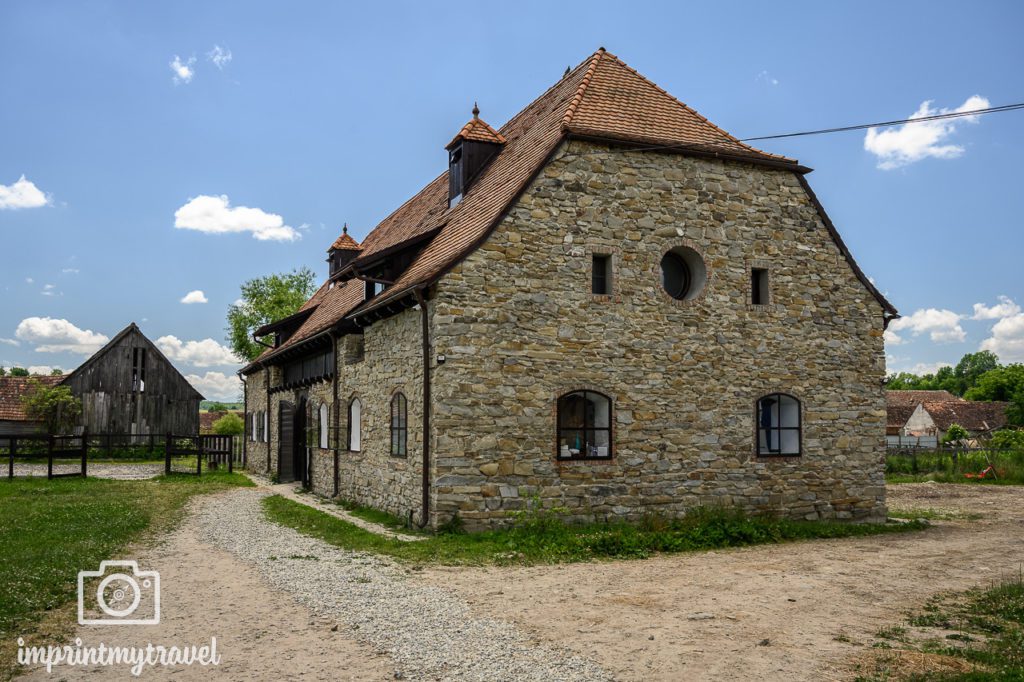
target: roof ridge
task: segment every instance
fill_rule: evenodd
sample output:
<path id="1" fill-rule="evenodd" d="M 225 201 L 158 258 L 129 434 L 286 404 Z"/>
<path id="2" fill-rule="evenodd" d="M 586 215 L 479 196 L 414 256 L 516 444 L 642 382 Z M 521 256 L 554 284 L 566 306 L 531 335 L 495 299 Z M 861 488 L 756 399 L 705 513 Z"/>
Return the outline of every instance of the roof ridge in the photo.
<path id="1" fill-rule="evenodd" d="M 570 102 L 562 121 L 561 128 L 563 130 L 567 129 L 580 103 L 601 59 L 607 52 L 604 47 L 600 47 L 595 53 L 588 58 L 591 62 L 587 69 L 577 90 Z M 567 77 L 572 74 L 566 74 L 563 79 Z"/>

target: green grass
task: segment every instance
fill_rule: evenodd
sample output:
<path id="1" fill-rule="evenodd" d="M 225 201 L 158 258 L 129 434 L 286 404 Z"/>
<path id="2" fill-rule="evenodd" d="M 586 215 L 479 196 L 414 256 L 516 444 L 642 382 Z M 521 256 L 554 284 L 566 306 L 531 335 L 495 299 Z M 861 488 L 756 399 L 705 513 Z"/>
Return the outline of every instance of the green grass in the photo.
<path id="1" fill-rule="evenodd" d="M 0 564 L 0 680 L 10 674 L 14 659 L 13 643 L 20 635 L 31 641 L 49 613 L 59 611 L 77 598 L 77 573 L 81 570 L 95 570 L 101 560 L 115 558 L 121 550 L 152 533 L 168 529 L 180 519 L 184 504 L 192 496 L 238 486 L 253 485 L 245 476 L 218 472 L 200 477 L 184 475 L 162 476 L 144 481 L 120 481 L 89 478 L 64 478 L 48 481 L 44 478 L 0 479 L 0 546 L 2 553 Z"/>
<path id="2" fill-rule="evenodd" d="M 421 534 L 422 532 L 414 526 L 410 527 L 408 521 L 399 517 L 371 507 L 363 506 L 347 500 L 341 499 L 335 503 L 357 518 L 408 534 Z"/>
<path id="3" fill-rule="evenodd" d="M 1024 680 L 1024 577 L 1019 574 L 1014 578 L 961 593 L 947 593 L 931 598 L 920 611 L 909 616 L 906 624 L 917 629 L 914 638 L 906 637 L 907 628 L 896 626 L 879 632 L 876 636 L 885 640 L 889 648 L 897 641 L 903 650 L 920 652 L 934 656 L 935 670 L 920 670 L 902 671 L 892 664 L 900 659 L 882 656 L 875 663 L 874 673 L 859 679 L 870 680 L 902 679 L 917 682 L 956 682 Z M 951 671 L 944 661 L 959 661 L 964 671 Z"/>
<path id="4" fill-rule="evenodd" d="M 890 518 L 910 520 L 918 519 L 931 520 L 964 520 L 973 521 L 983 518 L 983 514 L 958 511 L 947 511 L 932 509 L 932 508 L 908 510 L 895 510 L 890 508 L 888 514 Z"/>
<path id="5" fill-rule="evenodd" d="M 930 481 L 952 483 L 1024 485 L 1024 451 L 990 450 L 981 450 L 965 453 L 958 453 L 955 459 L 952 452 L 944 451 L 927 451 L 919 452 L 914 456 L 890 453 L 886 458 L 886 480 L 890 483 L 900 483 Z M 998 478 L 987 477 L 983 479 L 969 478 L 964 474 L 973 473 L 980 473 L 991 463 L 996 470 Z"/>
<path id="6" fill-rule="evenodd" d="M 610 558 L 644 558 L 659 553 L 670 553 L 809 539 L 855 537 L 918 530 L 926 526 L 926 522 L 878 525 L 796 521 L 759 517 L 746 517 L 732 511 L 701 508 L 680 519 L 651 517 L 636 525 L 619 522 L 569 527 L 548 511 L 521 515 L 513 528 L 469 534 L 438 534 L 422 541 L 405 542 L 376 535 L 337 518 L 279 496 L 272 496 L 262 500 L 266 513 L 271 520 L 345 549 L 383 554 L 405 562 L 453 565 L 473 565 L 544 564 Z"/>

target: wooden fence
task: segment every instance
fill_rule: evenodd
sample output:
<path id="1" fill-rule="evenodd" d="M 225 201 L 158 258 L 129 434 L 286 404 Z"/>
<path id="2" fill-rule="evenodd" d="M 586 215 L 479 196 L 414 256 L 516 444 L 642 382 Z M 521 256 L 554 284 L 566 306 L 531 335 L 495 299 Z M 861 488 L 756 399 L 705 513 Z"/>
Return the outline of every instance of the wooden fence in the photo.
<path id="1" fill-rule="evenodd" d="M 242 436 L 206 434 L 185 436 L 170 434 L 125 434 L 29 435 L 0 433 L 0 458 L 7 458 L 7 478 L 13 478 L 16 460 L 46 460 L 49 478 L 72 475 L 86 475 L 89 460 L 145 459 L 164 460 L 166 472 L 178 471 L 201 474 L 204 460 L 208 468 L 214 469 L 225 465 L 231 473 L 235 464 L 246 465 Z M 71 473 L 53 473 L 53 462 L 74 459 L 81 462 L 81 470 Z M 195 467 L 185 463 L 195 456 Z"/>

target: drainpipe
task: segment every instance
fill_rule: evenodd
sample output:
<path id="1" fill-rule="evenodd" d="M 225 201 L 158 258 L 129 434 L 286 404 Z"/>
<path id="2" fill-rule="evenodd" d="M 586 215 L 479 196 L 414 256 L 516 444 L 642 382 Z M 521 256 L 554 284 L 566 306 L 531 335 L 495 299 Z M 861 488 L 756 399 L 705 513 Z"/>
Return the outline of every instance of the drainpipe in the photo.
<path id="1" fill-rule="evenodd" d="M 235 374 L 243 384 L 243 423 L 244 425 L 242 437 L 242 461 L 246 466 L 248 462 L 247 457 L 247 432 L 251 427 L 251 423 L 249 419 L 248 406 L 248 389 L 247 382 L 240 371 Z"/>
<path id="2" fill-rule="evenodd" d="M 267 475 L 271 477 L 271 449 L 273 441 L 270 434 L 270 427 L 273 422 L 270 412 L 271 403 L 270 390 L 270 367 L 266 365 L 265 370 L 266 406 L 266 415 L 265 419 L 266 431 L 267 461 Z"/>
<path id="3" fill-rule="evenodd" d="M 431 402 L 429 320 L 425 297 L 423 293 L 423 288 L 416 288 L 415 294 L 421 310 L 422 332 L 423 375 L 422 403 L 423 407 L 422 464 L 422 509 L 421 518 L 417 526 L 421 528 L 425 527 L 429 521 L 430 477 L 430 408 Z"/>
<path id="4" fill-rule="evenodd" d="M 332 342 L 332 346 L 333 354 L 332 359 L 333 365 L 332 392 L 333 396 L 331 420 L 334 427 L 335 442 L 328 444 L 336 446 L 332 448 L 333 454 L 333 497 L 339 496 L 339 454 L 337 446 L 339 423 L 338 394 L 339 378 L 338 345 L 338 336 L 333 330 L 329 332 Z"/>

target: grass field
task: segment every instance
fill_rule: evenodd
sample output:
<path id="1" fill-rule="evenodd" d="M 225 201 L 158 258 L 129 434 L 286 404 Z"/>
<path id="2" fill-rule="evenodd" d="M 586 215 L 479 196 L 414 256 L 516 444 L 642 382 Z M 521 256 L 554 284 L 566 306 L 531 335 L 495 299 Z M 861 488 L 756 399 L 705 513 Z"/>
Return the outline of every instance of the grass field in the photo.
<path id="1" fill-rule="evenodd" d="M 163 476 L 145 481 L 121 481 L 77 478 L 0 480 L 0 554 L 0 680 L 11 674 L 17 637 L 24 637 L 29 643 L 44 635 L 49 638 L 61 635 L 75 620 L 68 618 L 68 605 L 77 599 L 77 571 L 97 568 L 101 560 L 112 558 L 127 546 L 172 527 L 179 520 L 185 503 L 193 496 L 241 485 L 253 485 L 245 476 L 218 472 L 200 477 L 184 475 Z"/>
<path id="2" fill-rule="evenodd" d="M 681 519 L 651 517 L 636 525 L 619 522 L 581 526 L 567 526 L 554 515 L 544 513 L 522 515 L 511 529 L 468 534 L 439 534 L 422 541 L 405 542 L 376 535 L 337 518 L 279 496 L 271 496 L 262 501 L 271 520 L 345 549 L 385 554 L 401 561 L 452 565 L 515 564 L 538 564 L 582 561 L 604 558 L 643 558 L 657 554 L 812 539 L 854 537 L 919 530 L 927 525 L 920 521 L 883 525 L 796 521 L 759 517 L 747 517 L 727 510 L 699 509 Z"/>
<path id="3" fill-rule="evenodd" d="M 986 588 L 973 589 L 966 592 L 940 594 L 929 600 L 922 609 L 910 614 L 903 624 L 885 629 L 877 633 L 874 648 L 878 649 L 858 680 L 869 681 L 895 680 L 965 682 L 1024 680 L 1024 577 L 1018 576 L 995 583 Z"/>
<path id="4" fill-rule="evenodd" d="M 1024 485 L 1024 451 L 1015 450 L 978 450 L 967 452 L 955 453 L 948 451 L 923 451 L 913 454 L 889 453 L 886 458 L 886 481 L 892 483 L 900 483 L 930 481 L 949 483 Z M 966 474 L 978 474 L 990 465 L 996 470 L 996 478 L 988 475 L 983 479 L 970 477 Z"/>

